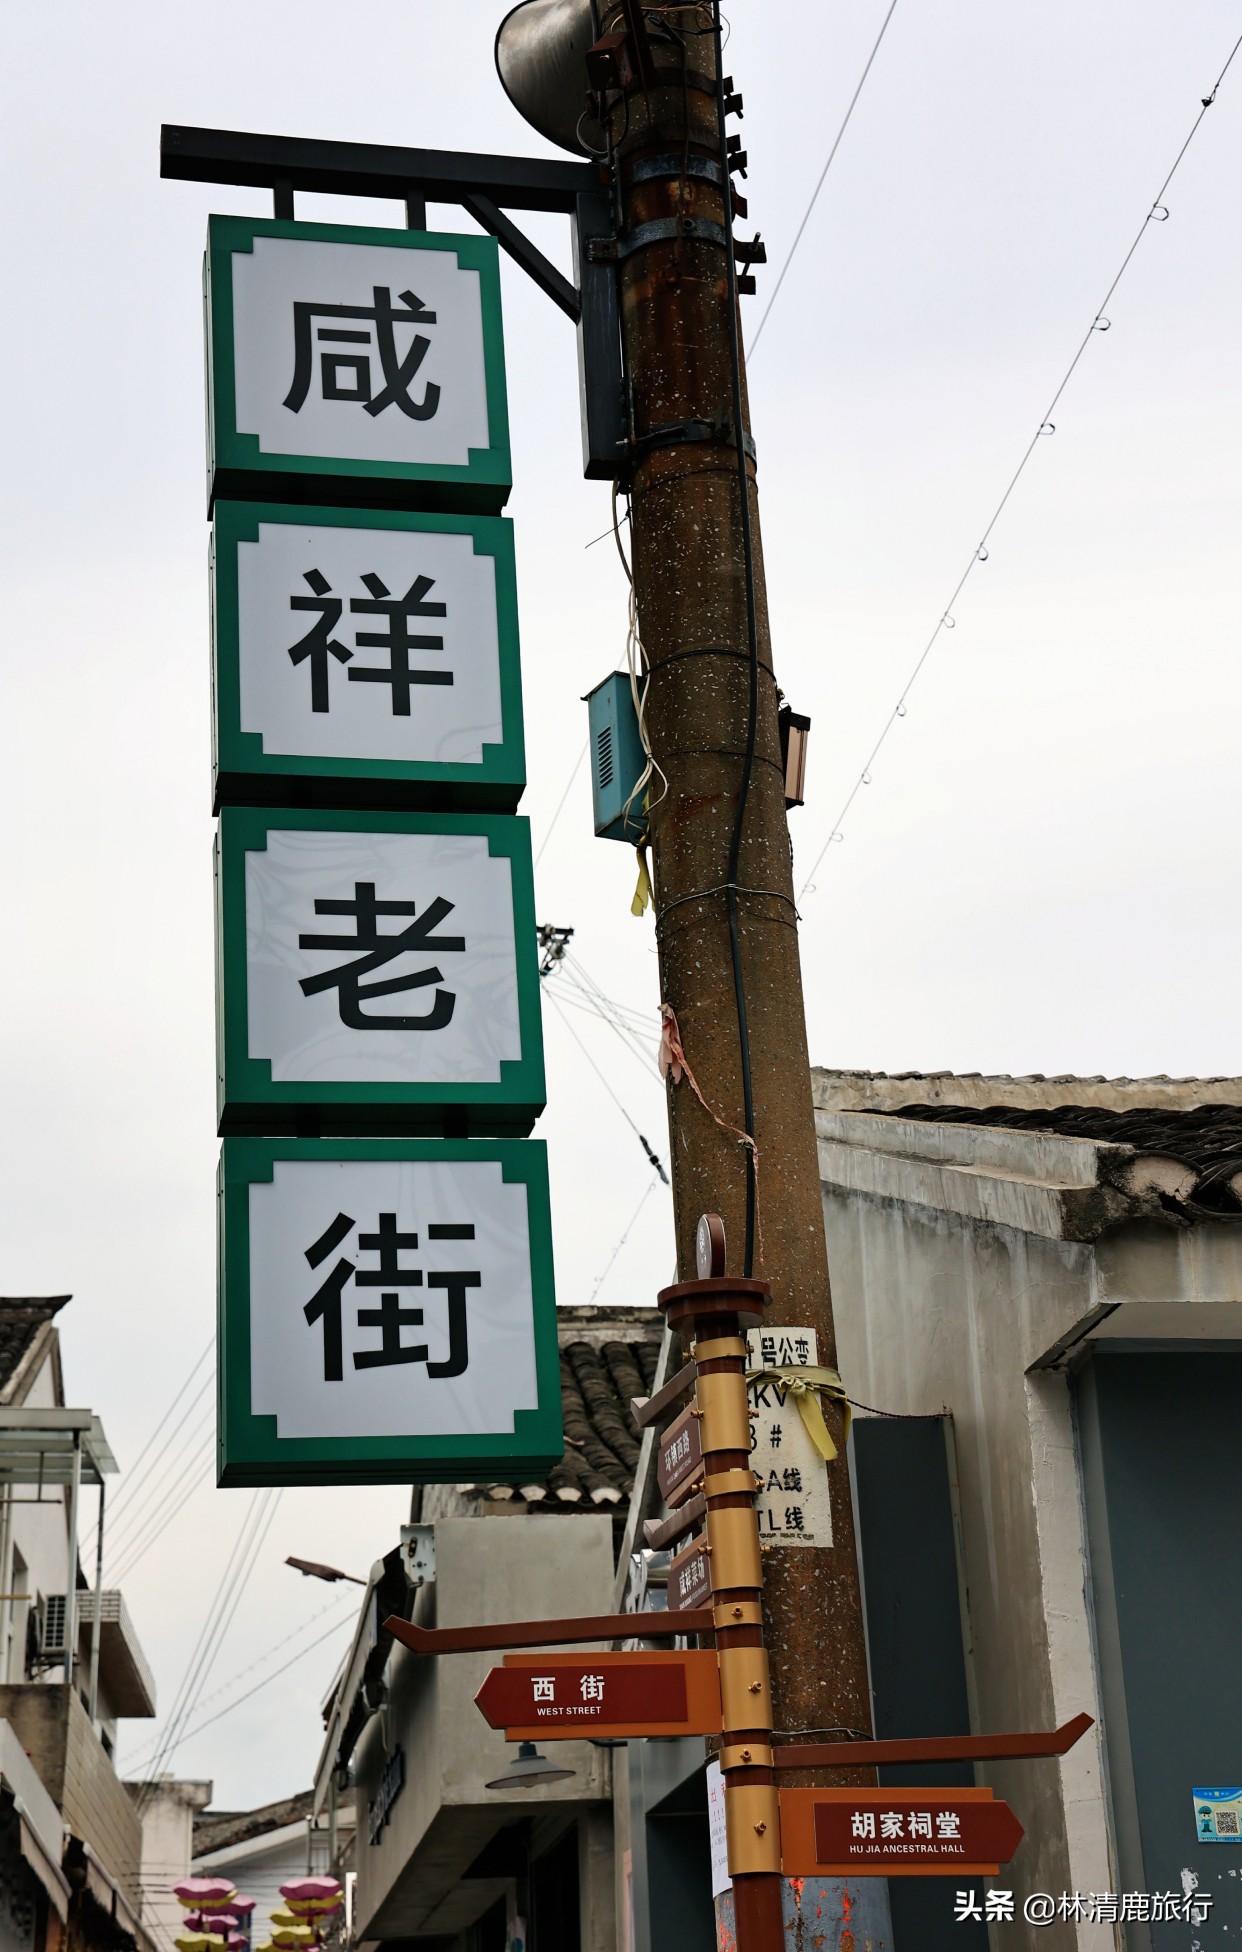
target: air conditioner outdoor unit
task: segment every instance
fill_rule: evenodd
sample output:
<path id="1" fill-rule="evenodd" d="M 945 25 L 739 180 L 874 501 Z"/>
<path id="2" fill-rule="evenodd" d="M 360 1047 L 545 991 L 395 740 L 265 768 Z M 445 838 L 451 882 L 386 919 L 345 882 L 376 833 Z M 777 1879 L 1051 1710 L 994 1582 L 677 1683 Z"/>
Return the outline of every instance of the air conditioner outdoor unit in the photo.
<path id="1" fill-rule="evenodd" d="M 65 1616 L 66 1600 L 64 1594 L 40 1595 L 36 1607 L 36 1631 L 39 1654 L 46 1658 L 63 1657 L 65 1650 Z"/>

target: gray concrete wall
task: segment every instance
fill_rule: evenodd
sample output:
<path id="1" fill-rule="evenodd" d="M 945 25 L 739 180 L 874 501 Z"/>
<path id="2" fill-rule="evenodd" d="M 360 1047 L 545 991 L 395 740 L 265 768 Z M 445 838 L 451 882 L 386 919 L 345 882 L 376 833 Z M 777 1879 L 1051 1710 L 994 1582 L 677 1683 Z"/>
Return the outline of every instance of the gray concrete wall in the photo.
<path id="1" fill-rule="evenodd" d="M 136 1913 L 141 1907 L 141 1824 L 75 1692 L 61 1684 L 0 1686 L 0 1716 L 10 1724 L 73 1835 L 88 1844 L 106 1873 L 119 1885 Z"/>
<path id="2" fill-rule="evenodd" d="M 388 1699 L 361 1735 L 355 1758 L 358 1803 L 356 1920 L 359 1938 L 378 1939 L 461 1930 L 484 1910 L 496 1895 L 485 1878 L 476 1891 L 460 1888 L 460 1877 L 498 1828 L 519 1813 L 610 1800 L 609 1754 L 584 1742 L 549 1743 L 557 1762 L 577 1772 L 572 1779 L 532 1790 L 488 1791 L 486 1781 L 500 1774 L 513 1753 L 500 1732 L 489 1730 L 473 1700 L 486 1674 L 504 1656 L 456 1654 L 429 1661 L 397 1646 L 387 1665 Z M 604 1613 L 609 1610 L 613 1572 L 610 1517 L 540 1515 L 503 1521 L 463 1517 L 436 1522 L 435 1625 L 447 1626 Z M 398 1743 L 405 1751 L 406 1781 L 377 1844 L 370 1844 L 368 1813 L 387 1759 Z"/>
<path id="3" fill-rule="evenodd" d="M 825 1187 L 824 1209 L 842 1375 L 851 1396 L 890 1412 L 925 1415 L 946 1411 L 953 1417 L 974 1698 L 980 1731 L 1053 1727 L 1080 1710 L 1100 1716 L 1085 1587 L 1086 1560 L 1069 1394 L 1059 1370 L 1027 1375 L 1028 1365 L 1093 1309 L 1095 1270 L 1091 1246 L 1036 1237 L 919 1207 Z M 1100 1747 L 1095 1729 L 1061 1762 L 992 1765 L 976 1779 L 1011 1801 L 1028 1834 L 1003 1882 L 1022 1892 L 1117 1889 L 1111 1874 Z M 1077 1944 L 1076 1927 L 1062 1923 L 1035 1931 L 1020 1924 L 1004 1927 L 1007 1947 L 1024 1940 L 1060 1952 Z"/>

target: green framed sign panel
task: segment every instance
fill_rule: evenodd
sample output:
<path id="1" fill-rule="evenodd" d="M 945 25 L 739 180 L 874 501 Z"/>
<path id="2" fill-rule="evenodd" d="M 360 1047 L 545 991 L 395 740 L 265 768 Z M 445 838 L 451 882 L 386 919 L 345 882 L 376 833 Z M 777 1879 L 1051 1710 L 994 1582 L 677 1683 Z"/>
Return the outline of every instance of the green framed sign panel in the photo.
<path id="1" fill-rule="evenodd" d="M 267 499 L 277 492 L 305 502 L 496 512 L 508 498 L 511 476 L 497 244 L 492 238 L 212 215 L 204 269 L 208 373 L 208 497 Z"/>
<path id="2" fill-rule="evenodd" d="M 427 1132 L 455 1136 L 526 1134 L 546 1103 L 529 823 L 514 815 L 226 808 L 220 818 L 216 860 L 218 1109 L 220 1133 L 327 1135 Z"/>
<path id="3" fill-rule="evenodd" d="M 343 1141 L 227 1139 L 218 1176 L 219 1274 L 218 1482 L 223 1485 L 455 1482 L 480 1475 L 515 1482 L 548 1472 L 564 1453 L 546 1149 L 537 1141 Z"/>
<path id="4" fill-rule="evenodd" d="M 222 500 L 216 504 L 212 553 L 213 805 L 484 807 L 512 811 L 526 785 L 513 529 L 506 518 L 295 506 Z"/>

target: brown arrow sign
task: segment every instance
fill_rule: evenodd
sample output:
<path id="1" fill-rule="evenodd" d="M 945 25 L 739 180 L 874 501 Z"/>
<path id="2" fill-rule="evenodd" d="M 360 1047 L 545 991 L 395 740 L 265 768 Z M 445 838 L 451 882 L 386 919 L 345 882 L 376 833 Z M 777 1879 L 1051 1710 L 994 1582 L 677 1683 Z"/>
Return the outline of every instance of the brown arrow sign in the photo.
<path id="1" fill-rule="evenodd" d="M 659 1441 L 657 1457 L 657 1476 L 661 1493 L 667 1505 L 674 1508 L 690 1496 L 695 1481 L 701 1473 L 702 1459 L 697 1407 L 692 1403 L 667 1429 Z"/>
<path id="2" fill-rule="evenodd" d="M 863 1789 L 781 1789 L 782 1868 L 786 1876 L 834 1875 L 992 1875 L 1011 1859 L 1025 1833 L 1009 1806 L 989 1790 Z"/>
<path id="3" fill-rule="evenodd" d="M 491 1727 L 503 1728 L 509 1740 L 692 1735 L 718 1734 L 722 1730 L 717 1658 L 709 1651 L 612 1653 L 507 1657 L 503 1666 L 491 1669 L 474 1700 Z"/>

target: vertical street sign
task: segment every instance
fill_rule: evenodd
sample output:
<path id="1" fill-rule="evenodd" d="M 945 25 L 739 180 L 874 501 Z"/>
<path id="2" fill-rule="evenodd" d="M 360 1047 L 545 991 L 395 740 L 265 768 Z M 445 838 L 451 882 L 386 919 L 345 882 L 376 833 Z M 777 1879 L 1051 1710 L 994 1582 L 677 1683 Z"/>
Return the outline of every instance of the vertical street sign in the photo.
<path id="1" fill-rule="evenodd" d="M 222 1484 L 415 1482 L 487 1474 L 502 1479 L 550 1469 L 563 1452 L 545 1148 L 539 1142 L 287 1141 L 235 1139 L 224 1143 L 219 1186 L 220 1262 L 219 1477 Z"/>
<path id="2" fill-rule="evenodd" d="M 460 1132 L 527 1132 L 545 1102 L 528 822 L 509 815 L 356 813 L 228 808 L 221 816 L 218 873 L 218 935 L 222 990 L 219 1018 L 218 1106 L 221 1132 L 295 1133 L 313 1110 L 324 1132 L 441 1130 L 450 1107 Z"/>
<path id="3" fill-rule="evenodd" d="M 212 571 L 214 807 L 230 804 L 444 805 L 513 809 L 525 782 L 513 527 L 503 518 L 224 502 L 216 505 Z"/>
<path id="4" fill-rule="evenodd" d="M 496 242 L 490 238 L 212 216 L 209 225 L 205 289 L 209 387 L 209 505 L 218 497 L 266 498 L 277 477 L 291 499 L 497 511 L 507 499 L 511 478 Z"/>
<path id="5" fill-rule="evenodd" d="M 667 1584 L 667 1603 L 669 1611 L 679 1611 L 709 1605 L 711 1601 L 712 1585 L 710 1557 L 706 1539 L 696 1538 L 674 1557 L 669 1565 Z"/>

